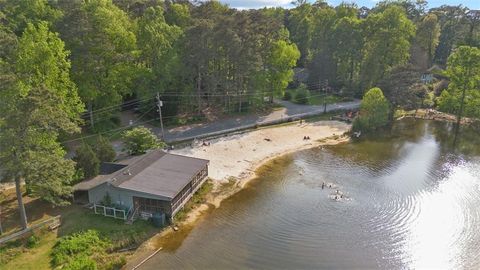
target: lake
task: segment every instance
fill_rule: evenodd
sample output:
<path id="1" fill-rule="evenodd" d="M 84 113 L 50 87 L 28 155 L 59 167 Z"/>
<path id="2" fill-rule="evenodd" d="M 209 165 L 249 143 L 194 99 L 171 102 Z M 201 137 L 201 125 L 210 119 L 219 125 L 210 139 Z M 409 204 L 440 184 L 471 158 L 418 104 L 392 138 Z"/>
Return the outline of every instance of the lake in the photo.
<path id="1" fill-rule="evenodd" d="M 189 230 L 175 234 L 172 239 L 162 243 L 164 249 L 144 265 L 142 269 L 375 269 L 480 269 L 480 135 L 472 130 L 464 129 L 457 146 L 453 147 L 453 124 L 409 119 L 397 122 L 391 130 L 375 137 L 347 144 L 311 149 L 276 159 L 259 169 L 259 176 L 243 190 L 223 202 L 220 208 L 209 211 Z"/>

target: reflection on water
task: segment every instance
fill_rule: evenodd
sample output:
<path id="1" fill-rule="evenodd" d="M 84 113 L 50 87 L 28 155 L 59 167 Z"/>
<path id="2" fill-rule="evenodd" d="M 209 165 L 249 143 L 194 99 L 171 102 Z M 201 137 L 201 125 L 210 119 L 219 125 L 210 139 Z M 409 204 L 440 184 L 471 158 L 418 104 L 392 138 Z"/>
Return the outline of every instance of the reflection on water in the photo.
<path id="1" fill-rule="evenodd" d="M 389 134 L 355 143 L 304 151 L 276 160 L 262 168 L 259 179 L 251 183 L 248 188 L 222 203 L 221 207 L 208 213 L 182 241 L 171 241 L 176 248 L 169 248 L 169 241 L 164 243 L 167 251 L 160 253 L 144 265 L 144 269 L 174 268 L 191 269 L 241 269 L 250 268 L 273 269 L 373 269 L 415 269 L 422 268 L 445 269 L 480 269 L 480 260 L 478 246 L 480 242 L 480 145 L 478 135 L 471 131 L 464 131 L 464 139 L 456 150 L 452 149 L 448 124 L 420 121 L 404 121 L 397 124 Z M 351 200 L 334 201 L 328 196 L 337 189 L 349 196 Z M 322 188 L 322 182 L 333 183 L 339 187 L 334 189 Z"/>

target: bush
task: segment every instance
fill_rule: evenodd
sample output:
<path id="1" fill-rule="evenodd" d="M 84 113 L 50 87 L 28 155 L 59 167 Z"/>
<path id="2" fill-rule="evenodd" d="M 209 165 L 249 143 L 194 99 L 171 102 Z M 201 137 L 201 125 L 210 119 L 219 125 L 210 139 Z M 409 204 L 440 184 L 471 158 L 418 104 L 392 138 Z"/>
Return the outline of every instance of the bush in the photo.
<path id="1" fill-rule="evenodd" d="M 149 129 L 142 126 L 140 126 L 124 132 L 122 136 L 125 143 L 125 148 L 130 154 L 135 155 L 144 154 L 147 150 L 161 148 L 165 146 L 165 144 L 159 140 L 155 134 Z"/>
<path id="2" fill-rule="evenodd" d="M 310 96 L 310 93 L 308 89 L 305 88 L 307 87 L 301 86 L 297 91 L 295 97 L 295 102 L 299 104 L 307 104 L 309 100 Z"/>
<path id="3" fill-rule="evenodd" d="M 283 100 L 290 101 L 292 99 L 292 95 L 291 92 L 287 91 L 284 93 Z"/>
<path id="4" fill-rule="evenodd" d="M 96 262 L 92 259 L 86 256 L 79 256 L 81 257 L 77 257 L 64 267 L 61 269 L 70 270 L 97 270 L 97 266 Z"/>
<path id="5" fill-rule="evenodd" d="M 371 131 L 375 130 L 380 127 L 385 126 L 388 122 L 388 118 L 390 110 L 388 102 L 380 88 L 372 88 L 365 94 L 362 100 L 360 108 L 360 115 L 354 122 L 352 128 L 355 131 L 359 130 L 364 131 Z"/>
<path id="6" fill-rule="evenodd" d="M 61 238 L 55 245 L 52 250 L 51 256 L 52 258 L 51 262 L 53 267 L 63 266 L 64 269 L 96 269 L 96 263 L 89 257 L 93 255 L 98 256 L 105 253 L 106 248 L 110 245 L 109 242 L 101 238 L 100 237 L 98 232 L 93 230 L 89 230 L 82 233 L 78 233 Z"/>
<path id="7" fill-rule="evenodd" d="M 29 249 L 34 247 L 38 245 L 40 239 L 34 234 L 32 235 L 27 239 L 26 243 L 26 247 L 29 248 Z"/>

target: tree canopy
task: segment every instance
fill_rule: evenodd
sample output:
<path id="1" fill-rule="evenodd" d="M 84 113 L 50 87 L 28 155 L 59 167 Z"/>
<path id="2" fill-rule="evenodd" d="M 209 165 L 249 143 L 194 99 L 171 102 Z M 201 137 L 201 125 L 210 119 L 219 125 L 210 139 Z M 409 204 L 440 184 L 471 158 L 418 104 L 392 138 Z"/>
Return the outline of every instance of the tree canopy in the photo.
<path id="1" fill-rule="evenodd" d="M 458 117 L 464 116 L 475 117 L 480 117 L 480 49 L 467 46 L 461 46 L 449 57 L 446 74 L 449 76 L 450 82 L 448 89 L 443 91 L 439 99 L 439 105 L 442 110 L 457 114 Z"/>
<path id="2" fill-rule="evenodd" d="M 353 126 L 353 130 L 367 131 L 367 132 L 376 130 L 381 127 L 385 126 L 388 122 L 390 109 L 389 104 L 382 91 L 380 88 L 372 88 L 366 92 L 362 100 L 360 110 L 360 115 L 355 121 Z"/>
<path id="3" fill-rule="evenodd" d="M 157 137 L 150 129 L 140 126 L 124 132 L 122 135 L 123 141 L 124 139 L 125 149 L 132 155 L 137 155 L 146 153 L 146 151 L 163 147 L 165 144 L 158 139 Z"/>

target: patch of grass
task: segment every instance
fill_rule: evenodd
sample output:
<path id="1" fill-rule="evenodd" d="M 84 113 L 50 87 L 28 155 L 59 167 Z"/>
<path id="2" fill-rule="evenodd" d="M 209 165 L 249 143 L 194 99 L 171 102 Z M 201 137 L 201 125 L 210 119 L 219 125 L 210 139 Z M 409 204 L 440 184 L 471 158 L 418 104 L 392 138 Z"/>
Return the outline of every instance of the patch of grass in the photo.
<path id="1" fill-rule="evenodd" d="M 333 116 L 338 115 L 338 113 L 332 112 L 326 112 L 328 113 L 323 113 L 323 114 L 311 117 L 305 119 L 306 122 L 314 122 L 330 120 Z"/>
<path id="2" fill-rule="evenodd" d="M 125 259 L 123 255 L 121 257 L 116 251 L 123 248 L 136 247 L 153 235 L 158 232 L 158 229 L 151 225 L 149 221 L 138 220 L 131 225 L 127 225 L 124 220 L 120 220 L 106 217 L 94 214 L 92 210 L 86 209 L 76 205 L 72 205 L 59 210 L 62 217 L 62 223 L 57 232 L 36 233 L 35 239 L 14 241 L 0 248 L 0 269 L 50 269 L 50 253 L 53 247 L 60 237 L 68 236 L 73 234 L 87 231 L 91 229 L 98 231 L 99 235 L 104 238 L 109 239 L 110 243 L 105 253 L 93 258 L 102 269 L 119 269 Z M 31 248 L 27 248 L 27 242 L 32 243 Z"/>
<path id="3" fill-rule="evenodd" d="M 50 269 L 50 251 L 56 241 L 56 234 L 53 232 L 49 232 L 45 231 L 37 235 L 38 241 L 34 247 L 28 248 L 28 241 L 22 240 L 14 241 L 0 249 L 0 269 L 30 269 L 34 270 L 41 269 Z"/>
<path id="4" fill-rule="evenodd" d="M 332 104 L 344 101 L 342 97 L 337 96 L 333 95 L 329 95 L 325 97 L 325 101 L 323 96 L 318 96 L 320 95 L 313 94 L 309 99 L 309 103 L 307 104 L 314 105 L 323 105 L 326 101 L 326 104 Z"/>
<path id="5" fill-rule="evenodd" d="M 59 235 L 62 236 L 68 235 L 93 229 L 99 232 L 101 236 L 110 239 L 112 243 L 112 249 L 114 250 L 132 246 L 139 244 L 147 239 L 152 235 L 158 231 L 150 222 L 142 220 L 137 220 L 131 225 L 127 225 L 124 220 L 116 219 L 95 214 L 92 210 L 85 209 L 78 206 L 72 206 L 62 214 L 62 225 L 59 229 Z"/>
<path id="6" fill-rule="evenodd" d="M 205 203 L 207 195 L 211 192 L 213 188 L 213 184 L 211 180 L 212 179 L 207 179 L 207 180 L 197 191 L 192 197 L 185 205 L 182 210 L 181 210 L 176 214 L 174 218 L 174 222 L 180 222 L 185 220 L 189 212 L 196 207 L 201 204 Z"/>

